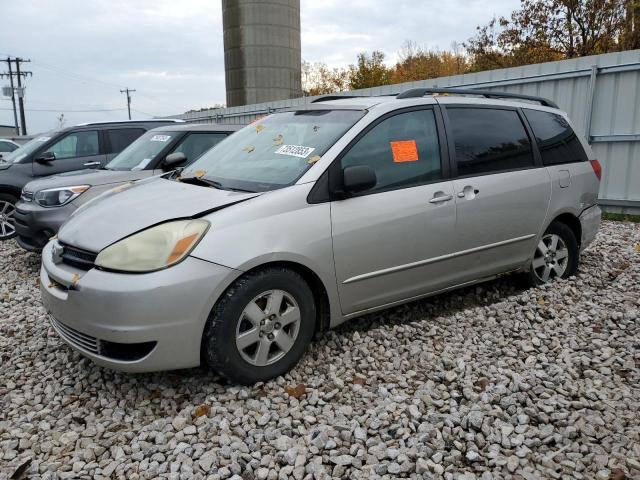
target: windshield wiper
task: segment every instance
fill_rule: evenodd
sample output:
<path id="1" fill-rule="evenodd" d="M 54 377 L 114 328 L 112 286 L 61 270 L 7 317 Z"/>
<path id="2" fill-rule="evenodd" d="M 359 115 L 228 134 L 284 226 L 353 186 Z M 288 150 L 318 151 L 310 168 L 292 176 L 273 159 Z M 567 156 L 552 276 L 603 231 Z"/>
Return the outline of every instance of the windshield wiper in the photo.
<path id="1" fill-rule="evenodd" d="M 193 176 L 195 177 L 180 178 L 179 182 L 180 181 L 184 183 L 189 183 L 197 185 L 207 186 L 222 190 L 223 190 L 252 193 L 256 193 L 255 191 L 243 189 L 229 187 L 224 185 L 220 182 L 202 177 L 197 177 Z"/>

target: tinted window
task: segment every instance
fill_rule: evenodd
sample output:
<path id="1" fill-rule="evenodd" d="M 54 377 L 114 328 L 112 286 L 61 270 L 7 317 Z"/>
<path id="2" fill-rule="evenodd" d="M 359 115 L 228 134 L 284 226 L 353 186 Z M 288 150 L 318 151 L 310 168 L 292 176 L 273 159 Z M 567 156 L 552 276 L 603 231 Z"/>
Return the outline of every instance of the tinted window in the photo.
<path id="1" fill-rule="evenodd" d="M 145 130 L 140 128 L 123 128 L 121 129 L 111 129 L 106 132 L 109 142 L 109 153 L 119 153 L 145 132 Z"/>
<path id="2" fill-rule="evenodd" d="M 431 108 L 398 114 L 384 120 L 369 131 L 342 157 L 342 167 L 361 165 L 369 165 L 374 169 L 377 177 L 377 185 L 367 193 L 417 185 L 441 178 L 440 154 L 435 116 Z"/>
<path id="3" fill-rule="evenodd" d="M 47 151 L 54 153 L 57 159 L 76 157 L 90 156 L 99 154 L 99 150 L 98 135 L 97 131 L 82 131 L 69 134 L 65 137 L 48 148 Z"/>
<path id="4" fill-rule="evenodd" d="M 447 108 L 455 144 L 455 155 L 459 177 L 529 167 L 534 165 L 531 144 L 525 129 L 516 111 L 512 110 L 489 109 L 483 108 Z"/>
<path id="5" fill-rule="evenodd" d="M 0 152 L 12 152 L 18 147 L 13 144 L 8 142 L 4 142 L 0 141 Z"/>
<path id="6" fill-rule="evenodd" d="M 174 149 L 172 153 L 179 152 L 184 153 L 187 159 L 187 165 L 198 158 L 205 152 L 215 145 L 228 135 L 223 133 L 203 132 L 201 133 L 192 133 L 183 138 L 180 142 Z"/>
<path id="7" fill-rule="evenodd" d="M 588 159 L 579 140 L 564 117 L 563 116 L 543 111 L 524 109 L 525 115 L 535 135 L 544 165 L 551 165 L 574 162 L 585 161 Z"/>

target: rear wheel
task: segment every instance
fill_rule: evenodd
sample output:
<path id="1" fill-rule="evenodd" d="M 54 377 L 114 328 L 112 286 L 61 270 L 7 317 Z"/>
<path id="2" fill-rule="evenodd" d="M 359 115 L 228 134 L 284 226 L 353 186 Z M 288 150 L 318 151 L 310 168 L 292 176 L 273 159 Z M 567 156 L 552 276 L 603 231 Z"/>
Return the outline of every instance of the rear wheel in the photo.
<path id="1" fill-rule="evenodd" d="M 543 284 L 558 278 L 567 278 L 575 274 L 577 271 L 579 260 L 579 250 L 576 238 L 572 230 L 566 224 L 559 222 L 552 222 L 541 238 L 536 248 L 528 273 L 528 280 L 531 285 L 536 286 Z"/>
<path id="2" fill-rule="evenodd" d="M 17 198 L 9 194 L 0 193 L 0 242 L 15 237 L 16 233 L 14 222 L 15 206 L 17 202 Z"/>
<path id="3" fill-rule="evenodd" d="M 210 314 L 203 337 L 202 352 L 207 364 L 233 382 L 243 384 L 250 384 L 271 379 L 287 372 L 299 361 L 310 342 L 314 331 L 316 310 L 312 293 L 303 278 L 293 271 L 282 268 L 268 268 L 241 276 L 225 293 Z"/>

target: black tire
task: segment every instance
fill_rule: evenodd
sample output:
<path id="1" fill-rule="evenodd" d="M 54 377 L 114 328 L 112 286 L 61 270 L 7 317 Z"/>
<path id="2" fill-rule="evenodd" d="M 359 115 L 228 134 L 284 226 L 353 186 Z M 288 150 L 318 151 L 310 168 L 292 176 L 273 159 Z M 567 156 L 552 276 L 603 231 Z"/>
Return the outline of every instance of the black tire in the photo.
<path id="1" fill-rule="evenodd" d="M 202 348 L 202 357 L 209 367 L 217 371 L 233 383 L 248 385 L 262 381 L 266 381 L 284 374 L 294 367 L 302 357 L 312 338 L 315 328 L 316 308 L 312 292 L 303 278 L 295 272 L 285 268 L 270 267 L 243 275 L 228 288 L 211 311 L 203 333 Z M 236 343 L 236 336 L 244 309 L 258 296 L 265 292 L 273 290 L 282 290 L 294 299 L 300 311 L 300 319 L 297 335 L 291 348 L 278 360 L 268 365 L 257 366 L 244 359 Z"/>
<path id="2" fill-rule="evenodd" d="M 7 203 L 11 203 L 14 207 L 18 200 L 17 198 L 10 194 L 4 193 L 0 193 L 0 216 L 2 215 L 3 206 Z M 14 229 L 12 233 L 7 234 L 3 231 L 1 223 L 0 225 L 0 241 L 8 240 L 13 238 L 17 235 Z M 3 219 L 0 217 L 0 223 Z"/>
<path id="3" fill-rule="evenodd" d="M 565 224 L 554 220 L 549 226 L 543 235 L 543 238 L 548 235 L 557 235 L 564 243 L 568 252 L 566 267 L 563 273 L 558 277 L 563 278 L 567 278 L 576 274 L 579 266 L 579 248 L 577 240 L 572 230 Z M 535 287 L 551 281 L 559 276 L 552 276 L 545 281 L 539 276 L 540 268 L 538 268 L 538 275 L 534 267 L 535 257 L 530 264 L 526 276 L 529 285 Z M 534 255 L 538 253 L 538 246 L 536 246 L 536 251 Z"/>

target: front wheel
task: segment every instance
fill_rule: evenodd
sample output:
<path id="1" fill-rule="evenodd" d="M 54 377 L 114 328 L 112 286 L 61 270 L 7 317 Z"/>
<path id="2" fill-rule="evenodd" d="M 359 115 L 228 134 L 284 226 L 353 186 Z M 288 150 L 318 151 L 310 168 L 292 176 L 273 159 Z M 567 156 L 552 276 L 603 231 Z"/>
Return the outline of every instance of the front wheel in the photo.
<path id="1" fill-rule="evenodd" d="M 203 335 L 202 354 L 208 365 L 234 383 L 247 384 L 268 380 L 283 374 L 293 368 L 303 355 L 312 338 L 314 332 L 316 311 L 313 295 L 307 284 L 299 274 L 284 268 L 267 268 L 243 276 L 228 288 L 211 312 Z"/>
<path id="2" fill-rule="evenodd" d="M 15 204 L 17 203 L 17 199 L 13 196 L 8 194 L 0 193 L 0 241 L 8 240 L 16 236 L 16 232 L 14 222 Z"/>
<path id="3" fill-rule="evenodd" d="M 566 224 L 559 222 L 552 222 L 541 238 L 537 246 L 527 274 L 529 282 L 532 286 L 538 286 L 558 278 L 567 278 L 573 275 L 577 272 L 579 260 L 579 250 L 576 238 L 573 232 Z"/>

